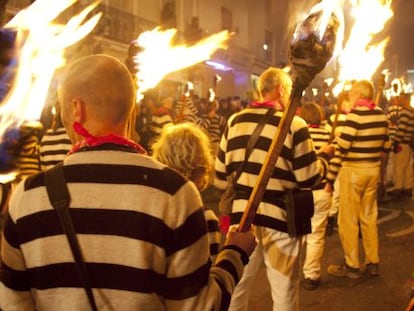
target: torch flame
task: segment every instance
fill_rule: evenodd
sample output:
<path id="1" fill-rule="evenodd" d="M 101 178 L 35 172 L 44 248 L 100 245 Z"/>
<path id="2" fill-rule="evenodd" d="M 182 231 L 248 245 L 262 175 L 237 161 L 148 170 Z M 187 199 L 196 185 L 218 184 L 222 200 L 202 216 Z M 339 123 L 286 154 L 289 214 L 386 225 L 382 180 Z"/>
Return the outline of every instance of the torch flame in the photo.
<path id="1" fill-rule="evenodd" d="M 178 30 L 174 29 L 161 30 L 158 26 L 156 28 L 150 31 L 144 32 L 137 39 L 138 44 L 143 50 L 138 53 L 134 59 L 138 66 L 138 71 L 136 75 L 138 88 L 138 93 L 142 94 L 145 91 L 156 86 L 166 75 L 172 72 L 189 67 L 204 60 L 208 60 L 215 51 L 220 48 L 227 49 L 227 41 L 231 35 L 227 30 L 214 34 L 202 40 L 191 46 L 181 45 L 173 45 L 172 42 Z"/>
<path id="2" fill-rule="evenodd" d="M 39 120 L 42 110 L 54 72 L 65 64 L 64 52 L 67 47 L 74 44 L 92 31 L 101 17 L 101 13 L 96 14 L 84 22 L 88 14 L 97 6 L 99 2 L 92 3 L 77 15 L 72 17 L 66 25 L 58 24 L 53 22 L 63 11 L 73 5 L 78 0 L 37 0 L 31 5 L 17 14 L 4 28 L 17 30 L 16 46 L 17 60 L 16 74 L 12 86 L 0 107 L 0 137 L 11 126 L 17 127 L 27 120 Z"/>
<path id="3" fill-rule="evenodd" d="M 209 88 L 209 101 L 212 102 L 215 100 L 216 95 L 213 89 L 211 88 Z"/>
<path id="4" fill-rule="evenodd" d="M 392 0 L 361 0 L 355 2 L 355 6 L 352 11 L 353 16 L 355 21 L 349 38 L 344 49 L 338 59 L 340 67 L 340 73 L 338 79 L 340 81 L 356 79 L 366 79 L 370 80 L 377 69 L 384 59 L 384 51 L 388 41 L 388 37 L 377 44 L 371 44 L 373 37 L 382 31 L 387 21 L 393 16 L 393 12 L 391 8 L 391 4 Z M 375 18 L 367 18 L 367 16 L 375 16 Z"/>

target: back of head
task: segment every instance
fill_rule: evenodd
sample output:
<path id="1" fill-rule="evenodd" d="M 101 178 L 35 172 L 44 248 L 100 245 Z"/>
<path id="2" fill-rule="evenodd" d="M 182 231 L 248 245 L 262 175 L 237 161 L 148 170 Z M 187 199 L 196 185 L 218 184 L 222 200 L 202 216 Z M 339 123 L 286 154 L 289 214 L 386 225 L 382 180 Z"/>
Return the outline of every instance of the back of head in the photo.
<path id="1" fill-rule="evenodd" d="M 270 67 L 261 74 L 258 80 L 257 85 L 258 94 L 261 101 L 265 94 L 270 92 L 276 87 L 281 85 L 286 89 L 291 88 L 292 84 L 292 81 L 288 73 L 279 68 Z"/>
<path id="2" fill-rule="evenodd" d="M 157 141 L 153 144 L 153 157 L 162 163 L 176 170 L 184 176 L 194 182 L 199 190 L 203 190 L 208 184 L 208 178 L 212 165 L 213 159 L 210 147 L 210 141 L 207 135 L 198 127 L 194 124 L 190 123 L 181 123 L 179 124 L 169 124 L 163 127 L 162 133 Z"/>
<path id="3" fill-rule="evenodd" d="M 301 117 L 308 123 L 306 124 L 320 125 L 322 121 L 322 111 L 319 105 L 313 102 L 305 102 L 302 106 L 300 110 L 300 117 Z"/>
<path id="4" fill-rule="evenodd" d="M 113 57 L 101 54 L 97 54 L 84 57 L 78 60 L 67 68 L 63 77 L 59 83 L 58 90 L 58 99 L 64 111 L 72 101 L 76 99 L 81 100 L 91 112 L 91 116 L 98 122 L 110 124 L 118 124 L 127 120 L 135 102 L 135 87 L 131 75 L 125 66 L 118 60 Z"/>
<path id="5" fill-rule="evenodd" d="M 355 81 L 352 85 L 352 89 L 360 93 L 361 97 L 361 99 L 365 99 L 372 100 L 374 97 L 374 88 L 373 83 L 367 80 L 357 80 L 359 81 Z"/>

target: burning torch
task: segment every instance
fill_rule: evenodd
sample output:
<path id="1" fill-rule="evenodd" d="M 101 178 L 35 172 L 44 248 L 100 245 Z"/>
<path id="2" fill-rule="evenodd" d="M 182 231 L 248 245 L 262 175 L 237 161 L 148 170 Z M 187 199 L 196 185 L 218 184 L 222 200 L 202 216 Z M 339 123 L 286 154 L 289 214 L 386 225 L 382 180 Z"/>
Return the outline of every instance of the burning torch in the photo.
<path id="1" fill-rule="evenodd" d="M 270 178 L 285 141 L 291 123 L 296 111 L 300 104 L 300 100 L 303 92 L 316 75 L 323 70 L 327 63 L 331 58 L 334 50 L 339 22 L 335 15 L 331 12 L 324 34 L 320 37 L 317 32 L 316 27 L 323 15 L 321 10 L 309 15 L 300 26 L 297 31 L 293 42 L 290 49 L 290 60 L 293 83 L 293 89 L 289 100 L 289 104 L 286 109 L 276 131 L 265 160 L 261 168 L 257 182 L 253 189 L 248 201 L 245 211 L 240 222 L 238 230 L 243 232 L 249 230 Z"/>

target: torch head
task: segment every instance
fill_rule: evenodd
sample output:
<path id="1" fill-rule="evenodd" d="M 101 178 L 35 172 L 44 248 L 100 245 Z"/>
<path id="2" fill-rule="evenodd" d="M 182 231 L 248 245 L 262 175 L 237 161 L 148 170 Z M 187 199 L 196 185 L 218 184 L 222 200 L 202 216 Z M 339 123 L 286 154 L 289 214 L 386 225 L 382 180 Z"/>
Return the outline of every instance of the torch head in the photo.
<path id="1" fill-rule="evenodd" d="M 316 75 L 323 70 L 327 63 L 332 57 L 335 45 L 337 32 L 339 25 L 339 19 L 333 14 L 331 14 L 325 31 L 322 37 L 320 38 L 316 31 L 315 26 L 322 15 L 322 10 L 309 15 L 297 30 L 296 39 L 292 44 L 290 49 L 289 58 L 291 69 L 292 78 L 295 84 L 302 86 L 304 89 L 311 82 Z"/>

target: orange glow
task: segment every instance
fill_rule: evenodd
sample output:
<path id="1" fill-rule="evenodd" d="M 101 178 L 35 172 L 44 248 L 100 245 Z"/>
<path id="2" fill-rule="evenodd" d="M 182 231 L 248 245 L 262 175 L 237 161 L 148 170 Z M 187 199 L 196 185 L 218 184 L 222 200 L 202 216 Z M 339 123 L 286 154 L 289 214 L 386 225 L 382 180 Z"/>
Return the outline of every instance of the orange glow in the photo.
<path id="1" fill-rule="evenodd" d="M 191 46 L 183 45 L 173 45 L 172 42 L 178 30 L 174 29 L 162 30 L 158 27 L 152 30 L 142 33 L 137 40 L 139 46 L 143 48 L 143 51 L 139 52 L 135 59 L 139 69 L 137 74 L 138 96 L 145 91 L 154 87 L 168 74 L 191 66 L 202 61 L 210 59 L 211 56 L 218 48 L 227 49 L 227 42 L 231 35 L 228 31 L 222 31 L 203 39 Z"/>
<path id="2" fill-rule="evenodd" d="M 384 51 L 389 39 L 387 38 L 376 44 L 372 43 L 374 37 L 382 31 L 387 23 L 393 15 L 391 4 L 392 0 L 353 0 L 352 14 L 354 22 L 350 35 L 343 50 L 340 54 L 338 58 L 340 69 L 338 80 L 341 81 L 357 79 L 366 79 L 370 80 L 384 59 Z M 375 18 L 366 18 L 370 16 Z"/>
<path id="3" fill-rule="evenodd" d="M 71 18 L 66 25 L 55 23 L 54 20 L 66 9 L 73 5 L 78 0 L 37 0 L 27 8 L 20 11 L 4 28 L 17 30 L 16 49 L 17 66 L 14 81 L 6 97 L 0 107 L 0 137 L 4 134 L 5 130 L 11 126 L 17 127 L 25 121 L 39 120 L 52 78 L 55 70 L 65 65 L 64 53 L 66 48 L 72 45 L 87 35 L 94 29 L 101 17 L 101 12 L 84 21 L 88 14 L 97 6 L 99 1 L 88 6 L 81 12 Z"/>

